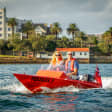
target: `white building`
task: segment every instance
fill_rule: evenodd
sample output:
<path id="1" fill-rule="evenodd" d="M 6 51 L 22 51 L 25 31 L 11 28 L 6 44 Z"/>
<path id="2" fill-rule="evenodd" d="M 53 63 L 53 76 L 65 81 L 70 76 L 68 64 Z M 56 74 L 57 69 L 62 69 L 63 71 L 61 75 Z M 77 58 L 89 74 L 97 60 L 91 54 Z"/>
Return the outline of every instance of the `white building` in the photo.
<path id="1" fill-rule="evenodd" d="M 0 9 L 0 39 L 6 39 L 6 10 L 7 9 L 4 8 Z"/>
<path id="2" fill-rule="evenodd" d="M 8 20 L 11 19 L 7 17 L 6 14 L 6 8 L 1 8 L 0 11 L 0 39 L 5 39 L 5 40 L 9 39 L 12 35 L 12 30 L 11 26 L 8 25 Z M 38 34 L 42 35 L 46 35 L 50 34 L 50 28 L 46 25 L 48 24 L 43 24 L 45 23 L 41 24 L 34 24 L 35 29 L 35 33 Z M 16 19 L 17 24 L 14 28 L 14 33 L 18 33 L 19 34 L 21 39 L 24 37 L 26 37 L 26 34 L 23 34 L 21 30 L 22 26 L 22 24 L 24 24 L 29 21 L 33 22 L 30 20 L 26 20 Z"/>
<path id="3" fill-rule="evenodd" d="M 0 9 L 0 39 L 5 39 L 5 40 L 10 38 L 12 34 L 12 30 L 11 26 L 8 25 L 8 20 L 11 18 L 7 18 L 6 14 L 6 10 L 7 9 L 4 8 Z M 14 32 L 15 33 L 20 33 L 21 37 L 22 36 L 21 31 L 22 24 L 26 23 L 28 20 L 26 20 L 16 19 L 17 25 L 16 27 L 15 25 Z"/>
<path id="4" fill-rule="evenodd" d="M 89 48 L 56 48 L 56 51 L 60 51 L 61 52 L 64 59 L 67 59 L 67 52 L 71 51 L 73 53 L 73 57 L 77 59 L 84 60 L 89 60 L 90 55 L 90 51 Z M 52 52 L 52 54 L 50 53 L 51 54 L 45 53 L 38 53 L 36 57 L 39 58 L 47 59 L 51 59 L 53 54 Z"/>
<path id="5" fill-rule="evenodd" d="M 23 24 L 24 24 L 28 21 L 26 20 L 16 19 L 17 24 L 14 28 L 14 33 L 16 33 L 20 34 L 21 40 L 22 38 L 22 34 L 23 36 L 21 29 Z M 10 38 L 12 34 L 12 28 L 8 25 L 8 21 L 7 24 L 7 38 Z M 7 18 L 7 22 L 8 20 L 9 19 L 11 18 Z"/>
<path id="6" fill-rule="evenodd" d="M 38 34 L 42 35 L 46 35 L 50 34 L 50 28 L 46 25 L 48 24 L 34 24 L 35 29 L 35 33 Z"/>
<path id="7" fill-rule="evenodd" d="M 73 57 L 79 59 L 89 59 L 90 53 L 90 52 L 89 48 L 56 48 L 56 50 L 61 52 L 63 56 L 64 59 L 68 58 L 67 57 L 67 52 L 69 52 L 69 51 L 73 53 Z"/>

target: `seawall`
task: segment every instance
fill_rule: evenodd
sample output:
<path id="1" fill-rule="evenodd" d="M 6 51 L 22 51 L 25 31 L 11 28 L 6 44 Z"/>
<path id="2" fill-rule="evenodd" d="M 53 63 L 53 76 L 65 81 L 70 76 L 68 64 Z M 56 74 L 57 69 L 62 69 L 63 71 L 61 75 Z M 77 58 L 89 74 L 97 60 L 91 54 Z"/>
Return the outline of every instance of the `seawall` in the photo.
<path id="1" fill-rule="evenodd" d="M 52 59 L 47 59 L 35 58 L 21 57 L 0 57 L 0 64 L 46 64 L 50 63 L 50 60 Z M 77 59 L 80 64 L 84 64 L 95 63 L 112 63 L 112 58 L 108 57 L 92 57 L 89 59 Z"/>

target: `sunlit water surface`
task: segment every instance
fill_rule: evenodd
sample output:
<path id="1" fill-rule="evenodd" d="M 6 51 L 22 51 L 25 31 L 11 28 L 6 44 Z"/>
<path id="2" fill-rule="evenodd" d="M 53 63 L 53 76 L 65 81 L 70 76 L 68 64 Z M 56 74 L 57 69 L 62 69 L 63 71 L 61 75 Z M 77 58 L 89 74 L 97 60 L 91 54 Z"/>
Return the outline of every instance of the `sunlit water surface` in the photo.
<path id="1" fill-rule="evenodd" d="M 100 64 L 98 65 L 100 69 L 101 75 L 102 76 L 103 88 L 101 89 L 95 89 L 83 90 L 72 88 L 74 87 L 59 88 L 53 91 L 49 90 L 47 92 L 40 94 L 32 94 L 13 76 L 13 73 L 23 73 L 35 75 L 36 71 L 40 69 L 45 69 L 49 66 L 47 65 L 43 64 L 6 64 L 8 65 L 3 64 L 1 65 L 0 66 L 0 112 L 48 112 L 48 111 L 55 112 L 94 112 L 92 111 L 99 112 L 111 112 L 112 110 L 112 64 Z M 95 70 L 96 65 L 94 64 L 80 64 L 80 74 L 86 73 L 93 74 Z"/>

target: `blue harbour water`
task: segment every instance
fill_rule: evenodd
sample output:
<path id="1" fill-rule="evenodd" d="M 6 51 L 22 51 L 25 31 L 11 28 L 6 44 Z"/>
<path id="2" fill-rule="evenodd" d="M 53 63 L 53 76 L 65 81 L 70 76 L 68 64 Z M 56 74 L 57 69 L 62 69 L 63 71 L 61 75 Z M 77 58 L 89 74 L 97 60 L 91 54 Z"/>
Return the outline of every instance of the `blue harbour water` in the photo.
<path id="1" fill-rule="evenodd" d="M 35 74 L 39 69 L 43 69 L 47 68 L 48 65 L 44 64 L 10 64 L 4 65 L 6 64 L 1 64 L 0 67 L 0 112 L 94 112 L 92 111 L 99 112 L 112 112 L 112 64 L 100 64 L 98 65 L 100 69 L 101 74 L 103 83 L 103 88 L 101 89 L 92 89 L 84 90 L 76 89 L 72 87 L 60 88 L 53 91 L 46 91 L 45 93 L 37 94 L 31 94 L 13 75 L 13 73 L 18 73 Z M 96 65 L 94 64 L 80 64 L 80 74 L 86 73 L 90 73 L 93 74 L 95 70 Z"/>

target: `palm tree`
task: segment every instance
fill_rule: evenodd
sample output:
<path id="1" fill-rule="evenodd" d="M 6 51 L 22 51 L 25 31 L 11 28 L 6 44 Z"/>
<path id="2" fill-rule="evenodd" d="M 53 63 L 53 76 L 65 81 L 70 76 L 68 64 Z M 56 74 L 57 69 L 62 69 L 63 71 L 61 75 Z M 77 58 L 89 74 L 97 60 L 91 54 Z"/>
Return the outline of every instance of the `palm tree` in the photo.
<path id="1" fill-rule="evenodd" d="M 104 32 L 104 34 L 102 36 L 102 37 L 104 40 L 108 40 L 109 38 L 109 32 L 108 31 Z"/>
<path id="2" fill-rule="evenodd" d="M 0 39 L 0 55 L 2 50 L 2 49 L 5 45 L 5 44 L 4 40 Z"/>
<path id="3" fill-rule="evenodd" d="M 14 18 L 9 18 L 8 23 L 9 27 L 10 25 L 12 29 L 12 38 L 14 38 L 14 28 L 17 24 L 16 19 Z"/>
<path id="4" fill-rule="evenodd" d="M 70 46 L 70 42 L 68 38 L 65 36 L 64 35 L 61 39 L 61 44 L 63 48 L 66 48 Z"/>
<path id="5" fill-rule="evenodd" d="M 81 31 L 79 31 L 79 36 L 81 39 L 81 44 L 82 48 L 84 43 L 84 47 L 86 42 L 87 42 L 87 38 L 85 33 Z"/>
<path id="6" fill-rule="evenodd" d="M 107 32 L 110 34 L 110 38 L 112 41 L 112 27 L 111 26 Z"/>
<path id="7" fill-rule="evenodd" d="M 22 25 L 22 30 L 21 28 L 22 32 L 22 33 L 26 33 L 27 40 L 29 37 L 29 32 L 35 29 L 34 28 L 34 27 L 31 21 L 29 21 L 27 22 L 26 23 Z"/>
<path id="8" fill-rule="evenodd" d="M 63 32 L 62 31 L 62 28 L 61 28 L 59 23 L 57 22 L 53 23 L 53 24 L 50 29 L 50 30 L 53 35 L 54 33 L 56 37 L 56 41 L 58 38 L 59 33 Z"/>
<path id="9" fill-rule="evenodd" d="M 74 40 L 76 35 L 78 34 L 76 33 L 80 30 L 79 29 L 76 24 L 70 24 L 68 28 L 67 27 L 67 32 L 69 35 L 72 34 L 72 39 Z"/>
<path id="10" fill-rule="evenodd" d="M 107 29 L 106 33 L 105 31 L 102 37 L 108 45 L 112 44 L 112 27 L 110 27 L 108 31 Z"/>

